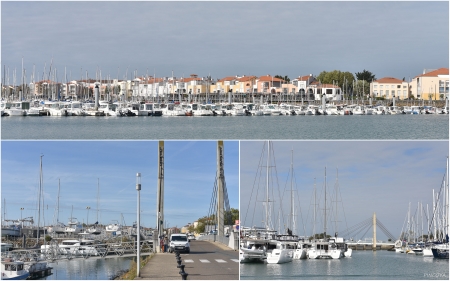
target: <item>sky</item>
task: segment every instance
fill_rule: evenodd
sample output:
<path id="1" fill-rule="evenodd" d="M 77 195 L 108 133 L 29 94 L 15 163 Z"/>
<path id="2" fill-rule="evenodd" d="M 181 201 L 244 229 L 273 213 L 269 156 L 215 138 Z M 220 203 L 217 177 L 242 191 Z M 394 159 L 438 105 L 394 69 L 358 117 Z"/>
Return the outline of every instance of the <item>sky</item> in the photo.
<path id="1" fill-rule="evenodd" d="M 419 201 L 425 210 L 427 203 L 431 214 L 433 188 L 437 193 L 441 188 L 446 168 L 446 163 L 449 150 L 448 141 L 272 141 L 271 145 L 275 154 L 271 155 L 269 178 L 269 198 L 274 201 L 271 205 L 273 209 L 271 219 L 273 226 L 277 231 L 280 223 L 282 232 L 289 226 L 288 219 L 291 199 L 290 192 L 292 182 L 297 230 L 293 234 L 312 236 L 313 229 L 314 183 L 316 184 L 316 200 L 317 208 L 316 233 L 323 233 L 325 172 L 326 168 L 327 204 L 327 234 L 334 235 L 335 227 L 331 222 L 336 221 L 334 214 L 337 208 L 338 233 L 344 233 L 348 229 L 371 218 L 375 211 L 377 218 L 395 238 L 399 237 L 405 224 L 409 206 L 411 202 L 411 217 L 416 214 Z M 242 226 L 264 226 L 265 211 L 263 203 L 266 199 L 267 151 L 263 152 L 264 141 L 240 141 L 240 156 L 240 213 Z M 372 228 L 364 235 L 366 231 L 354 232 L 354 239 L 372 238 Z M 336 184 L 339 188 L 338 207 L 329 208 L 330 201 L 335 207 L 336 203 L 334 192 Z M 388 237 L 377 227 L 377 239 L 386 241 Z M 294 177 L 290 177 L 291 163 L 293 163 Z M 422 230 L 420 215 L 419 220 L 419 230 Z M 425 233 L 427 228 L 424 222 Z M 293 150 L 293 162 L 291 160 Z"/>
<path id="2" fill-rule="evenodd" d="M 157 161 L 158 141 L 2 141 L 1 185 L 2 219 L 6 204 L 6 219 L 17 219 L 21 217 L 20 208 L 25 208 L 22 212 L 23 218 L 33 216 L 36 222 L 40 171 L 40 156 L 43 155 L 44 203 L 45 224 L 49 225 L 53 222 L 58 191 L 58 178 L 60 182 L 60 207 L 59 220 L 66 224 L 71 215 L 73 205 L 73 216 L 82 222 L 95 223 L 97 216 L 97 181 L 99 181 L 99 223 L 108 224 L 115 220 L 121 221 L 121 213 L 127 226 L 131 225 L 136 219 L 137 200 L 136 181 L 136 173 L 141 173 L 141 224 L 147 227 L 156 227 Z M 216 176 L 216 157 L 217 141 L 165 141 L 165 182 L 164 198 L 166 227 L 181 227 L 208 214 Z M 224 141 L 224 162 L 225 180 L 231 208 L 239 208 L 238 173 L 238 141 Z M 87 206 L 91 207 L 88 214 Z"/>
<path id="3" fill-rule="evenodd" d="M 281 2 L 255 1 L 241 2 L 193 1 L 121 2 L 111 1 L 89 2 L 33 2 L 1 1 L 1 45 L 2 67 L 9 78 L 9 84 L 13 84 L 15 71 L 16 85 L 20 84 L 23 58 L 26 81 L 30 81 L 33 71 L 36 81 L 48 76 L 51 68 L 57 70 L 57 81 L 81 79 L 87 75 L 95 79 L 97 73 L 101 72 L 102 78 L 121 79 L 147 75 L 185 77 L 194 74 L 204 77 L 211 75 L 213 79 L 239 75 L 286 75 L 292 79 L 300 76 L 335 70 L 348 71 L 354 74 L 366 70 L 372 72 L 377 78 L 390 77 L 409 79 L 422 73 L 424 69 L 435 69 L 449 66 L 449 1 L 430 2 L 426 1 L 337 2 L 329 1 L 319 2 L 313 1 L 305 2 L 289 1 Z"/>

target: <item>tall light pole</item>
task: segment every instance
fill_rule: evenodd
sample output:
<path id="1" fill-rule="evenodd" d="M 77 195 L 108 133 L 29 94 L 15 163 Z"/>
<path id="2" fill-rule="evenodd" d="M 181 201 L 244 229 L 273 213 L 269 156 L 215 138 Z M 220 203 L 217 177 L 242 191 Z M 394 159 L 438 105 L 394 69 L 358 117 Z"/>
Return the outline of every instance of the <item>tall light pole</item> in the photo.
<path id="1" fill-rule="evenodd" d="M 141 175 L 142 174 L 138 173 L 136 175 L 136 180 L 137 200 L 137 228 L 136 232 L 137 238 L 137 277 L 140 277 L 140 200 L 141 180 Z"/>

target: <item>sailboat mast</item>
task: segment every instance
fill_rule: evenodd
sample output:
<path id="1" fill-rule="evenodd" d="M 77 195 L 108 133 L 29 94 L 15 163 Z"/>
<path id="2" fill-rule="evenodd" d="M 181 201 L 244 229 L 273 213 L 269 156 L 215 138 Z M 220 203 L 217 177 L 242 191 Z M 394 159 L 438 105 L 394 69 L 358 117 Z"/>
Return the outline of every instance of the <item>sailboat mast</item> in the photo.
<path id="1" fill-rule="evenodd" d="M 314 177 L 314 206 L 313 211 L 314 209 L 313 215 L 314 219 L 313 226 L 313 235 L 314 237 L 312 238 L 315 238 L 316 231 L 315 226 L 316 228 L 316 180 Z"/>
<path id="2" fill-rule="evenodd" d="M 97 196 L 97 218 L 96 222 L 98 223 L 99 219 L 98 221 L 99 206 L 99 179 L 98 177 L 98 181 Z"/>
<path id="3" fill-rule="evenodd" d="M 41 203 L 42 189 L 43 183 L 42 166 L 42 157 L 45 155 L 41 155 L 40 158 L 40 179 L 39 184 L 38 207 L 38 217 L 37 234 L 37 240 L 39 243 L 40 231 L 39 233 L 40 225 L 40 215 Z"/>
<path id="4" fill-rule="evenodd" d="M 60 179 L 58 179 L 58 190 L 57 205 L 57 223 L 59 223 L 59 207 L 60 191 Z"/>
<path id="5" fill-rule="evenodd" d="M 444 220 L 445 226 L 445 240 L 449 233 L 449 197 L 449 157 L 447 157 L 446 177 L 446 178 L 446 184 L 444 189 L 445 201 L 445 222 Z M 449 242 L 447 239 L 447 243 Z"/>
<path id="6" fill-rule="evenodd" d="M 327 195 L 326 197 L 326 166 L 325 168 L 325 176 L 324 178 L 325 182 L 324 195 L 325 193 L 324 202 L 324 238 L 326 238 L 327 227 L 326 222 L 327 222 L 326 211 L 327 204 L 326 199 Z"/>
<path id="7" fill-rule="evenodd" d="M 266 195 L 265 214 L 265 224 L 266 231 L 269 227 L 268 222 L 268 215 L 269 207 L 268 209 L 269 199 L 269 168 L 270 150 L 270 141 L 268 141 L 267 154 L 267 158 L 266 177 Z"/>
<path id="8" fill-rule="evenodd" d="M 293 231 L 295 227 L 294 224 L 294 204 L 293 187 L 293 148 L 291 151 L 292 155 L 291 153 L 291 206 L 290 221 L 291 231 Z"/>

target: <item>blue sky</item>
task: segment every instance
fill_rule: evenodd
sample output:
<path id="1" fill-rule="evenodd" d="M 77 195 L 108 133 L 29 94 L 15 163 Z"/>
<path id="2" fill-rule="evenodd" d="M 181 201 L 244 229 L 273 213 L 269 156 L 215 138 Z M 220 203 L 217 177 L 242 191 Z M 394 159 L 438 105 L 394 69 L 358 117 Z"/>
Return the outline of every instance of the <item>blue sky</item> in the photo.
<path id="1" fill-rule="evenodd" d="M 338 172 L 338 183 L 342 201 L 338 203 L 338 220 L 341 221 L 338 230 L 342 231 L 372 217 L 374 212 L 389 232 L 397 238 L 401 233 L 410 201 L 412 214 L 416 212 L 418 202 L 422 202 L 425 209 L 428 202 L 431 214 L 432 198 L 432 190 L 439 191 L 446 170 L 446 158 L 449 152 L 448 141 L 272 141 L 276 165 L 271 161 L 270 166 L 275 166 L 270 174 L 271 184 L 275 189 L 270 196 L 275 202 L 275 210 L 284 210 L 281 216 L 277 211 L 272 217 L 275 229 L 280 221 L 289 214 L 291 179 L 288 175 L 291 166 L 291 152 L 293 148 L 294 158 L 293 162 L 294 172 L 293 186 L 295 198 L 298 234 L 303 235 L 303 224 L 307 235 L 312 235 L 313 190 L 315 178 L 320 216 L 316 226 L 317 232 L 323 232 L 323 206 L 325 167 L 327 171 L 327 194 L 332 197 Z M 241 225 L 250 226 L 263 226 L 265 193 L 266 170 L 265 166 L 261 175 L 256 177 L 264 141 L 241 141 L 240 187 Z M 364 231 L 354 238 L 358 239 L 373 236 L 371 231 L 364 237 L 358 237 L 363 235 Z M 379 227 L 377 233 L 379 238 L 387 239 Z M 334 227 L 328 224 L 328 234 L 334 234 Z M 266 166 L 266 154 L 261 162 Z M 329 196 L 328 205 L 333 200 Z M 328 209 L 329 217 L 332 211 Z"/>
<path id="2" fill-rule="evenodd" d="M 114 220 L 121 220 L 121 212 L 127 225 L 131 225 L 136 219 L 137 192 L 135 188 L 136 180 L 136 173 L 140 172 L 142 188 L 141 193 L 142 223 L 147 227 L 154 227 L 156 223 L 157 151 L 158 141 L 2 141 L 2 182 L 1 199 L 6 199 L 7 219 L 20 219 L 20 207 L 24 208 L 23 217 L 37 217 L 37 201 L 39 182 L 39 167 L 40 155 L 43 154 L 43 166 L 45 201 L 45 212 L 46 224 L 53 222 L 59 178 L 61 183 L 60 202 L 60 221 L 67 223 L 73 204 L 73 216 L 82 222 L 88 219 L 87 206 L 91 207 L 89 214 L 89 222 L 93 223 L 96 219 L 97 189 L 97 178 L 100 186 L 100 223 L 107 224 Z M 165 141 L 165 218 L 168 226 L 182 226 L 208 214 L 216 173 L 216 141 Z M 224 141 L 225 178 L 231 208 L 238 208 L 238 141 Z"/>
<path id="3" fill-rule="evenodd" d="M 68 79 L 79 79 L 87 73 L 93 79 L 98 68 L 104 78 L 133 78 L 132 72 L 141 75 L 171 76 L 184 77 L 194 73 L 202 77 L 210 74 L 214 79 L 232 75 L 287 75 L 292 79 L 301 75 L 318 74 L 322 71 L 342 70 L 353 73 L 369 70 L 379 78 L 389 76 L 408 79 L 422 73 L 423 69 L 434 69 L 449 66 L 449 1 L 392 1 L 301 2 L 293 1 L 277 2 L 257 1 L 239 2 L 189 2 L 161 1 L 117 2 L 113 1 L 83 2 L 54 1 L 48 2 L 23 2 L 11 1 L 1 3 L 1 44 L 2 66 L 9 70 L 9 82 L 13 84 L 13 72 L 16 71 L 16 84 L 20 83 L 22 57 L 28 82 L 34 67 L 36 79 L 47 76 L 52 62 L 52 69 L 57 69 L 57 80 L 65 81 L 64 73 L 66 68 Z"/>

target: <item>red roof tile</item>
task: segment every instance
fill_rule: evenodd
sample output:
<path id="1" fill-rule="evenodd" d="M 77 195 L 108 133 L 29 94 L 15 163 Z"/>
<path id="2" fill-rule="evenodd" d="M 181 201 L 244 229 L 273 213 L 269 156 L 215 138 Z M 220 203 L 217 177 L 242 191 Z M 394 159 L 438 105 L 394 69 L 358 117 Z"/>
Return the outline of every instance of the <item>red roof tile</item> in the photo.
<path id="1" fill-rule="evenodd" d="M 405 81 L 403 81 L 399 79 L 391 77 L 386 77 L 379 79 L 373 82 L 381 83 L 398 84 L 400 84 Z"/>

